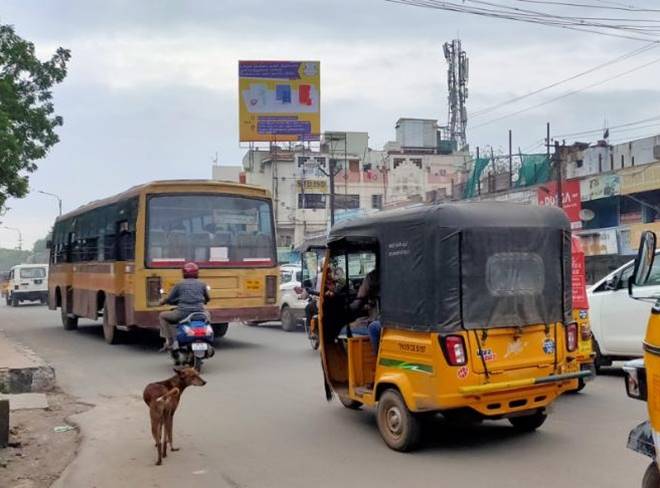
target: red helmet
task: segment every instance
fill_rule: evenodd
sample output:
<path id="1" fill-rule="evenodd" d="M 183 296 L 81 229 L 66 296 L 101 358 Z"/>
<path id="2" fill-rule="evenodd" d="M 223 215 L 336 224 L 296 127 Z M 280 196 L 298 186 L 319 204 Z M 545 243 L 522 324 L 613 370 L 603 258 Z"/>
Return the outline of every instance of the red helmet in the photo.
<path id="1" fill-rule="evenodd" d="M 198 274 L 199 268 L 197 264 L 193 262 L 187 262 L 183 267 L 182 271 L 183 273 L 183 277 L 186 278 L 191 278 L 195 279 L 198 278 Z"/>

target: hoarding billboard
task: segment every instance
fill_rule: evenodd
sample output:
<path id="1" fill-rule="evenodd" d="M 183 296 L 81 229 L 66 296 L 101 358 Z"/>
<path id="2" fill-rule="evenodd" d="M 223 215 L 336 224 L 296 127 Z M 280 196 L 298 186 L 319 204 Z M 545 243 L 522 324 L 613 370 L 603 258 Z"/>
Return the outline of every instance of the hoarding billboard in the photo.
<path id="1" fill-rule="evenodd" d="M 583 226 L 580 217 L 581 206 L 580 189 L 580 180 L 567 180 L 562 182 L 562 206 L 571 224 L 571 229 L 579 229 Z M 538 187 L 537 192 L 538 204 L 542 205 L 557 206 L 557 181 L 550 181 Z"/>
<path id="2" fill-rule="evenodd" d="M 239 137 L 241 142 L 274 142 L 318 140 L 320 133 L 320 61 L 239 61 Z"/>

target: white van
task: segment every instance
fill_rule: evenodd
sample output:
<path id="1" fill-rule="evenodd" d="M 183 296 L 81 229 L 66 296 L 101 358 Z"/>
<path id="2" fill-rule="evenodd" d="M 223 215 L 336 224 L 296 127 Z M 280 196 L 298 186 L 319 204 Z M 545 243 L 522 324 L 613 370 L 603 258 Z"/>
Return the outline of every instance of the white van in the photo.
<path id="1" fill-rule="evenodd" d="M 653 304 L 652 300 L 635 300 L 628 296 L 628 282 L 633 272 L 634 261 L 632 260 L 595 283 L 588 289 L 589 311 L 591 328 L 594 339 L 594 349 L 596 353 L 596 367 L 611 365 L 612 360 L 624 360 L 643 356 L 642 343 Z M 634 293 L 638 296 L 660 296 L 660 259 L 656 258 L 648 281 L 645 286 L 635 288 Z"/>
<path id="2" fill-rule="evenodd" d="M 7 305 L 16 307 L 23 301 L 39 301 L 43 304 L 47 303 L 48 293 L 48 264 L 23 264 L 15 266 L 10 270 L 6 296 Z"/>

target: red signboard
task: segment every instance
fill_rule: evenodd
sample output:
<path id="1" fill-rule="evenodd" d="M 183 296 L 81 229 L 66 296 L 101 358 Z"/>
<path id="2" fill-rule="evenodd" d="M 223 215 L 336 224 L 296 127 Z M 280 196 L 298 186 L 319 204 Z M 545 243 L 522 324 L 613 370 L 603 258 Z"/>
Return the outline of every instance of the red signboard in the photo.
<path id="1" fill-rule="evenodd" d="M 579 180 L 567 180 L 562 182 L 562 206 L 570 222 L 573 229 L 578 229 L 582 227 L 580 218 L 581 206 L 580 185 Z M 539 205 L 557 206 L 557 181 L 551 181 L 537 188 L 537 196 Z"/>
<path id="2" fill-rule="evenodd" d="M 585 262 L 585 257 L 580 240 L 577 236 L 572 236 L 572 300 L 574 309 L 589 309 L 586 287 Z"/>

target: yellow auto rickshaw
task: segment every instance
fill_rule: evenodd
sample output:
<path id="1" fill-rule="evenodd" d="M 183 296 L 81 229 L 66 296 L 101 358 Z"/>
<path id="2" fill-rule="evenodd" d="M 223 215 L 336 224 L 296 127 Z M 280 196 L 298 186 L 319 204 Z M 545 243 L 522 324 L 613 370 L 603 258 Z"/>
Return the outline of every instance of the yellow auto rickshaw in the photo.
<path id="1" fill-rule="evenodd" d="M 364 405 L 377 407 L 377 425 L 386 444 L 394 450 L 407 451 L 416 447 L 426 414 L 442 413 L 447 419 L 472 417 L 476 420 L 505 418 L 520 431 L 533 431 L 546 421 L 547 408 L 560 393 L 578 388 L 578 380 L 591 374 L 580 370 L 576 357 L 579 331 L 571 315 L 571 227 L 563 212 L 556 208 L 513 205 L 488 202 L 423 206 L 381 212 L 341 224 L 330 230 L 320 293 L 318 325 L 327 399 L 336 394 L 344 406 L 355 409 Z"/>
<path id="2" fill-rule="evenodd" d="M 581 391 L 586 386 L 586 382 L 592 379 L 595 375 L 595 353 L 593 349 L 593 341 L 589 318 L 589 306 L 586 288 L 585 257 L 579 238 L 573 235 L 572 240 L 572 297 L 573 319 L 577 325 L 578 329 L 578 347 L 576 353 L 576 357 L 579 367 L 582 371 L 587 371 L 591 374 L 584 378 L 578 379 L 578 386 L 576 391 Z"/>
<path id="3" fill-rule="evenodd" d="M 660 488 L 660 472 L 658 468 L 658 451 L 657 447 L 660 442 L 660 297 L 645 293 L 644 288 L 651 280 L 656 283 L 660 277 L 660 264 L 654 263 L 656 244 L 656 236 L 653 232 L 647 231 L 642 234 L 632 277 L 628 283 L 629 294 L 633 299 L 649 301 L 654 303 L 648 322 L 645 337 L 643 342 L 644 358 L 627 362 L 624 366 L 627 395 L 633 398 L 646 401 L 649 419 L 631 430 L 628 441 L 628 448 L 647 456 L 652 460 L 643 477 L 642 488 Z"/>

